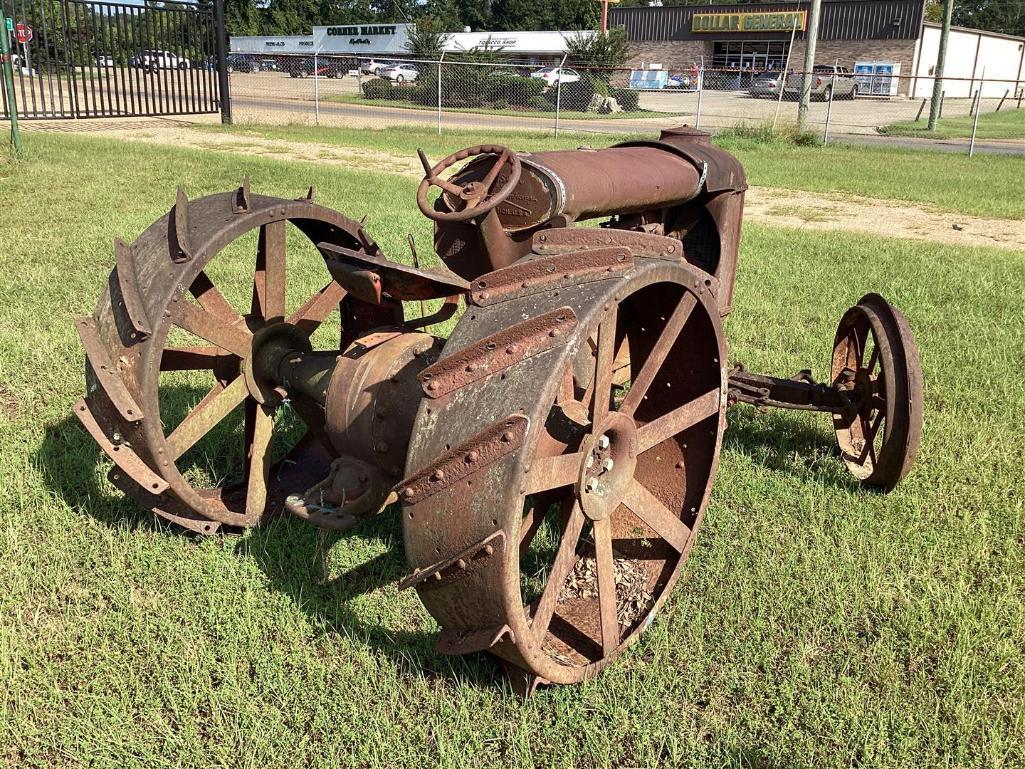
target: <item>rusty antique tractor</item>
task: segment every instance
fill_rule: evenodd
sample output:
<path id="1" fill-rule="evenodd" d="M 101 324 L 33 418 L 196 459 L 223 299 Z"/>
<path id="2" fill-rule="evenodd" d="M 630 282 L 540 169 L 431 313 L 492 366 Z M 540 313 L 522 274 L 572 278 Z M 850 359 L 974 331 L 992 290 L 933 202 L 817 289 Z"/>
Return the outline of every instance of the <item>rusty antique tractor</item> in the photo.
<path id="1" fill-rule="evenodd" d="M 260 196 L 243 187 L 191 201 L 179 190 L 174 207 L 132 243 L 115 242 L 116 265 L 93 315 L 76 320 L 85 351 L 88 395 L 74 412 L 112 462 L 112 484 L 164 519 L 199 534 L 255 525 L 281 509 L 324 529 L 347 529 L 398 501 L 410 574 L 400 584 L 414 588 L 441 628 L 437 648 L 451 655 L 489 650 L 505 662 L 518 687 L 575 682 L 596 675 L 652 621 L 681 571 L 708 503 L 730 403 L 829 413 L 843 462 L 864 485 L 888 491 L 906 475 L 916 456 L 922 425 L 922 383 L 916 343 L 902 314 L 875 293 L 864 296 L 840 319 L 827 383 L 816 383 L 806 371 L 790 379 L 758 375 L 730 366 L 721 322 L 731 309 L 746 180 L 739 162 L 698 132 L 683 128 L 608 148 L 528 153 L 487 144 L 464 149 L 432 166 L 420 152 L 425 174 L 417 193 L 418 207 L 435 225 L 435 249 L 444 266 L 424 270 L 387 257 L 361 223 L 314 203 L 313 190 L 296 200 Z M 290 225 L 314 244 L 330 276 L 307 301 L 286 306 L 286 236 Z M 246 308 L 215 284 L 216 257 L 249 233 L 257 254 L 242 278 Z M 231 414 L 243 441 L 236 455 L 241 471 L 223 481 L 198 472 L 205 440 L 223 443 Z M 189 400 L 166 383 L 183 372 L 205 372 L 206 384 Z M 340 341 L 315 350 L 311 338 L 328 318 L 340 317 Z M 447 340 L 428 330 L 461 312 Z"/>

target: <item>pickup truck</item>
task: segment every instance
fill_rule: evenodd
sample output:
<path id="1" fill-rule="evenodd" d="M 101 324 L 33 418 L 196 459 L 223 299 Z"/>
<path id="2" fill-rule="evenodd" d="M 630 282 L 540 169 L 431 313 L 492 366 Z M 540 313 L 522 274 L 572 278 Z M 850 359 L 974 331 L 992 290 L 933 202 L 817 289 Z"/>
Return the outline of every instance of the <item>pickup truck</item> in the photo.
<path id="1" fill-rule="evenodd" d="M 857 95 L 857 83 L 852 72 L 844 67 L 833 65 L 815 65 L 810 76 L 811 86 L 810 92 L 812 99 L 829 100 L 831 96 L 835 99 L 854 99 Z M 784 96 L 795 99 L 800 98 L 803 78 L 806 76 L 802 73 L 792 73 L 787 76 L 784 88 Z"/>

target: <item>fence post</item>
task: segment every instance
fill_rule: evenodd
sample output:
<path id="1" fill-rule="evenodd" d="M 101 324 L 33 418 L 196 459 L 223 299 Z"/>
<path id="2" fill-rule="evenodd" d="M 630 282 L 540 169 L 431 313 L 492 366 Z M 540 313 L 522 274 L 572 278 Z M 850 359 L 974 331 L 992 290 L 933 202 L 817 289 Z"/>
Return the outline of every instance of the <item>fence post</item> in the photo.
<path id="1" fill-rule="evenodd" d="M 969 158 L 973 156 L 979 117 L 981 110 L 981 96 L 985 83 L 985 66 L 981 75 L 979 88 L 976 95 L 974 116 L 972 133 L 969 148 Z"/>
<path id="2" fill-rule="evenodd" d="M 831 79 L 831 80 L 825 123 L 823 141 L 824 144 L 828 144 L 829 129 L 831 114 L 831 109 L 834 97 L 836 78 L 835 66 Z"/>
<path id="3" fill-rule="evenodd" d="M 6 27 L 5 14 L 0 6 L 0 65 L 2 65 L 4 85 L 11 126 L 11 141 L 13 145 L 16 157 L 21 155 L 22 148 L 18 119 L 12 68 L 10 57 L 9 39 Z"/>
<path id="4" fill-rule="evenodd" d="M 937 119 L 941 119 L 943 110 L 945 95 L 945 90 L 941 91 L 940 98 L 939 107 L 937 115 Z"/>
<path id="5" fill-rule="evenodd" d="M 700 122 L 702 98 L 705 69 L 702 62 L 702 66 L 699 68 L 698 79 L 698 85 L 696 111 L 695 122 L 695 129 L 700 129 Z"/>
<path id="6" fill-rule="evenodd" d="M 437 91 L 437 131 L 440 136 L 442 133 L 442 63 L 445 51 L 443 51 L 440 56 L 438 62 Z"/>
<path id="7" fill-rule="evenodd" d="M 996 108 L 995 112 L 999 112 L 1004 102 L 1007 98 L 1010 92 L 1010 89 L 1005 89 L 1005 93 L 998 104 Z"/>
<path id="8" fill-rule="evenodd" d="M 561 86 L 562 70 L 568 54 L 564 54 L 557 71 L 557 95 L 555 121 L 554 133 L 557 138 L 559 134 L 561 105 Z"/>
<path id="9" fill-rule="evenodd" d="M 923 98 L 922 102 L 919 109 L 914 122 L 918 122 L 921 118 L 927 99 Z"/>
<path id="10" fill-rule="evenodd" d="M 231 101 L 229 87 L 229 80 L 227 68 L 226 35 L 224 12 L 224 0 L 215 0 L 214 7 L 217 64 L 218 72 L 218 88 L 220 97 L 221 119 L 222 124 L 232 124 L 232 118 Z"/>

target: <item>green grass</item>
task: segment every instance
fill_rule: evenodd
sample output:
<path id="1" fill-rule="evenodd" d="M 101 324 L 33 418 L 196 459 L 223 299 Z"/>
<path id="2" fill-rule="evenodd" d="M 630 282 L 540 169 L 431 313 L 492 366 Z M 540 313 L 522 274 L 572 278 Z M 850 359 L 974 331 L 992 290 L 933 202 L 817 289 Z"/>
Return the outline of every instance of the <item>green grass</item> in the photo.
<path id="1" fill-rule="evenodd" d="M 915 121 L 903 121 L 886 126 L 883 132 L 888 135 L 942 139 L 959 138 L 969 138 L 972 133 L 974 116 L 940 118 L 934 131 L 928 131 L 928 117 Z M 1025 110 L 1015 108 L 1012 100 L 1005 105 L 1006 109 L 999 112 L 987 112 L 979 115 L 977 131 L 977 140 L 1014 140 L 1025 141 Z"/>
<path id="2" fill-rule="evenodd" d="M 762 137 L 737 136 L 735 132 L 715 141 L 742 160 L 750 184 L 827 193 L 842 193 L 908 202 L 950 212 L 995 218 L 1025 219 L 1025 195 L 1021 195 L 1020 180 L 1025 174 L 1025 157 L 978 155 L 974 158 L 926 150 L 904 150 L 835 143 L 822 146 L 795 146 L 791 141 L 768 142 Z M 442 135 L 414 126 L 376 130 L 326 127 L 245 125 L 228 127 L 203 125 L 202 130 L 226 132 L 294 141 L 309 141 L 367 149 L 414 158 L 417 147 L 423 147 L 432 159 L 481 142 L 483 135 L 480 131 L 446 129 Z M 630 139 L 658 137 L 656 129 L 646 134 L 620 134 L 561 132 L 557 139 L 552 133 L 495 130 L 486 131 L 487 140 L 536 151 L 584 146 L 599 147 Z"/>
<path id="3" fill-rule="evenodd" d="M 404 99 L 375 99 L 369 100 L 358 94 L 332 94 L 322 97 L 323 101 L 347 104 L 355 104 L 367 107 L 386 107 L 435 112 L 438 106 L 424 105 Z M 672 117 L 674 113 L 665 113 L 642 109 L 605 114 L 576 110 L 563 110 L 559 114 L 564 119 L 597 120 L 608 119 Z M 554 109 L 546 111 L 508 108 L 502 109 L 490 107 L 446 107 L 442 108 L 444 113 L 464 113 L 514 116 L 519 117 L 530 117 L 554 120 L 555 114 Z"/>
<path id="4" fill-rule="evenodd" d="M 919 466 L 897 491 L 887 496 L 862 493 L 831 454 L 828 420 L 811 415 L 732 411 L 712 503 L 683 579 L 663 613 L 631 651 L 596 680 L 575 688 L 543 690 L 524 705 L 512 695 L 487 657 L 443 658 L 432 652 L 434 624 L 412 593 L 394 589 L 404 569 L 398 521 L 389 513 L 336 541 L 329 551 L 330 583 L 319 583 L 316 532 L 296 520 L 280 519 L 258 532 L 197 542 L 164 532 L 109 487 L 95 448 L 68 412 L 85 387 L 72 315 L 90 312 L 112 264 L 112 237 L 133 237 L 171 206 L 178 183 L 193 196 L 230 187 L 249 172 L 254 191 L 293 197 L 315 182 L 322 203 L 361 217 L 390 254 L 402 254 L 405 232 L 413 232 L 426 253 L 431 229 L 413 204 L 414 178 L 81 137 L 32 134 L 24 162 L 0 165 L 0 410 L 0 762 L 10 767 L 111 766 L 619 767 L 624 766 L 850 767 L 1020 767 L 1025 761 L 1025 483 L 1021 437 L 1025 262 L 1021 253 L 745 225 L 735 309 L 727 324 L 732 359 L 784 376 L 808 365 L 823 376 L 836 320 L 865 291 L 880 289 L 907 312 L 922 351 L 926 385 L 926 429 Z M 324 275 L 313 265 L 298 276 L 313 285 Z"/>

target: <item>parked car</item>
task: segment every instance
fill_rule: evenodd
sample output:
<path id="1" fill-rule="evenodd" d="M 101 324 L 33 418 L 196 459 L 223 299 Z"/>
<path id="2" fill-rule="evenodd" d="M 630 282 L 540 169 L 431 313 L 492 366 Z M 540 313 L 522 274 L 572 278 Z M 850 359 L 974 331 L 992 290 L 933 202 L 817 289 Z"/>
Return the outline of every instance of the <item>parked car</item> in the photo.
<path id="1" fill-rule="evenodd" d="M 564 84 L 578 82 L 581 78 L 578 72 L 572 69 L 551 67 L 546 67 L 531 73 L 530 77 L 544 80 L 548 86 L 553 86 L 561 81 Z"/>
<path id="2" fill-rule="evenodd" d="M 112 56 L 106 55 L 101 55 L 97 57 L 96 63 L 98 67 L 105 68 L 110 68 L 115 66 L 115 62 Z"/>
<path id="3" fill-rule="evenodd" d="M 312 75 L 314 69 L 312 57 L 283 57 L 279 60 L 278 69 L 287 73 L 292 78 L 300 78 Z"/>
<path id="4" fill-rule="evenodd" d="M 778 98 L 781 78 L 781 72 L 770 71 L 761 73 L 753 80 L 748 92 L 750 96 L 757 98 L 768 96 Z"/>
<path id="5" fill-rule="evenodd" d="M 857 83 L 851 71 L 843 67 L 832 65 L 817 65 L 812 69 L 811 80 L 811 98 L 817 98 L 826 101 L 830 99 L 830 93 L 834 99 L 848 98 L 853 100 L 857 95 Z M 802 88 L 803 73 L 792 73 L 786 77 L 784 89 L 785 96 L 799 99 Z"/>
<path id="6" fill-rule="evenodd" d="M 394 66 L 396 63 L 388 60 L 370 59 L 363 62 L 360 67 L 361 71 L 365 74 L 378 74 L 382 69 Z"/>
<path id="7" fill-rule="evenodd" d="M 191 67 L 191 63 L 187 58 L 179 56 L 171 51 L 163 50 L 143 50 L 139 56 L 140 66 L 144 69 L 151 71 L 166 69 L 187 69 Z"/>
<path id="8" fill-rule="evenodd" d="M 686 89 L 692 87 L 692 80 L 690 74 L 681 74 L 677 75 L 669 74 L 665 87 L 666 88 L 673 88 Z"/>
<path id="9" fill-rule="evenodd" d="M 377 73 L 379 77 L 398 83 L 407 81 L 411 82 L 416 80 L 419 73 L 416 67 L 410 64 L 397 64 L 392 66 L 380 69 Z"/>
<path id="10" fill-rule="evenodd" d="M 232 54 L 227 57 L 227 66 L 229 73 L 235 72 L 244 73 L 253 73 L 261 71 L 261 67 L 256 59 L 250 56 L 243 54 Z"/>

